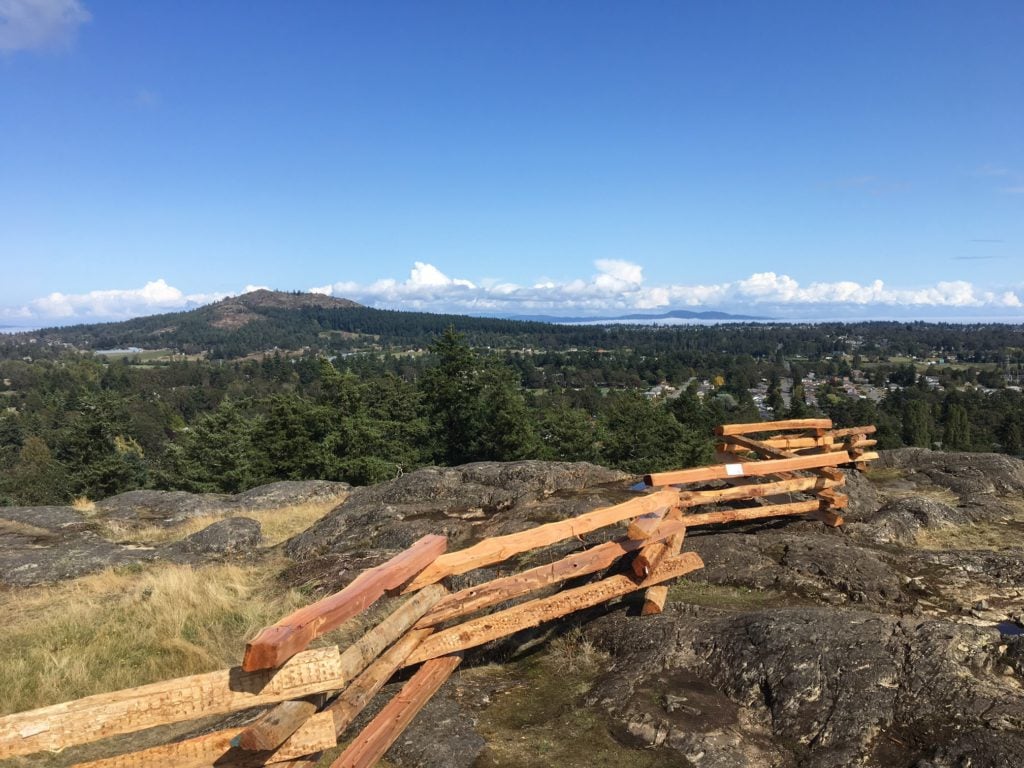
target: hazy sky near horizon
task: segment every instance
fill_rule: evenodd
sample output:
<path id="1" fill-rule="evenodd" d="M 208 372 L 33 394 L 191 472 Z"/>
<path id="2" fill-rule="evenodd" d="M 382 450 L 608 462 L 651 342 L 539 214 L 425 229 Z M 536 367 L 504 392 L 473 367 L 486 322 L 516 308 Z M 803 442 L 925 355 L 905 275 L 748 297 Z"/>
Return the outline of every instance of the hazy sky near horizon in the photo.
<path id="1" fill-rule="evenodd" d="M 711 308 L 760 314 L 924 317 L 952 313 L 1024 319 L 1024 2 L 497 2 L 116 2 L 112 0 L 0 0 L 0 324 L 67 322 L 185 308 L 254 286 L 327 292 L 382 306 L 513 314 Z"/>

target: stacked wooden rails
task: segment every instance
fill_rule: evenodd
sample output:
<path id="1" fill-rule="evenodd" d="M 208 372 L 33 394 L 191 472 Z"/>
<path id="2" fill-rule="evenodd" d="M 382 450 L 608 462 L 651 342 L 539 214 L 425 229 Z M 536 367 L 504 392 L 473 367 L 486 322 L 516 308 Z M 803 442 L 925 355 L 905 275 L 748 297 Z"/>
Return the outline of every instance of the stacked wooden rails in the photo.
<path id="1" fill-rule="evenodd" d="M 373 720 L 350 740 L 331 768 L 366 768 L 375 764 L 459 665 L 466 650 L 638 591 L 644 591 L 644 614 L 663 610 L 668 582 L 704 566 L 695 552 L 682 552 L 687 528 L 786 515 L 811 515 L 833 526 L 843 522 L 836 511 L 846 506 L 840 465 L 863 467 L 874 458 L 873 426 L 834 430 L 829 420 L 807 419 L 719 427 L 718 465 L 648 475 L 646 491 L 627 502 L 512 534 L 485 539 L 466 549 L 448 553 L 443 536 L 426 536 L 383 564 L 365 571 L 341 591 L 301 609 L 260 631 L 248 644 L 239 667 L 94 696 L 0 718 L 0 758 L 66 748 L 151 728 L 267 706 L 253 723 L 79 765 L 91 768 L 313 766 L 322 752 L 343 743 L 350 725 L 395 673 L 414 664 L 420 666 Z M 535 568 L 504 576 L 452 593 L 440 583 L 448 577 L 501 563 L 518 555 L 625 522 L 624 535 Z M 409 595 L 396 609 L 349 648 L 308 646 L 386 596 Z M 568 581 L 604 572 L 597 580 L 541 597 L 530 596 Z M 793 492 L 810 498 L 792 502 Z"/>

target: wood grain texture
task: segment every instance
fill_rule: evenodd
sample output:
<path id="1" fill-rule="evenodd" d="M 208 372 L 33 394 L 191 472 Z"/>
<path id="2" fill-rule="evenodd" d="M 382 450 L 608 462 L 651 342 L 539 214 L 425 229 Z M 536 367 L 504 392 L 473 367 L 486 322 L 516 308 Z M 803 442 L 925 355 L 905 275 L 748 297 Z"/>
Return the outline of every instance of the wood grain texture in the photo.
<path id="1" fill-rule="evenodd" d="M 0 718 L 0 758 L 47 750 L 56 750 L 146 728 L 226 713 L 337 689 L 344 684 L 341 668 L 341 656 L 337 646 L 308 650 L 297 655 L 279 669 L 246 672 L 240 668 L 227 669 L 89 697 Z"/>
<path id="2" fill-rule="evenodd" d="M 615 575 L 594 583 L 561 592 L 551 596 L 534 600 L 463 623 L 437 633 L 424 641 L 410 657 L 407 663 L 412 664 L 467 649 L 578 611 L 604 603 L 610 600 L 680 576 L 702 567 L 703 563 L 695 553 L 687 552 L 676 558 L 663 560 L 649 578 L 641 581 L 626 575 Z"/>
<path id="3" fill-rule="evenodd" d="M 331 768 L 369 768 L 377 763 L 430 699 L 451 675 L 462 660 L 460 655 L 452 655 L 427 661 L 394 697 L 354 740 L 338 759 L 332 763 Z"/>
<path id="4" fill-rule="evenodd" d="M 361 673 L 356 679 L 351 682 L 325 710 L 332 715 L 336 734 L 339 738 L 388 680 L 405 665 L 406 660 L 413 651 L 433 631 L 429 629 L 412 629 Z"/>
<path id="5" fill-rule="evenodd" d="M 658 486 L 726 479 L 735 476 L 763 476 L 772 474 L 837 466 L 852 461 L 846 450 L 822 455 L 798 456 L 783 459 L 729 463 L 696 468 L 651 474 L 646 476 L 645 481 L 650 486 Z"/>
<path id="6" fill-rule="evenodd" d="M 681 522 L 670 523 L 664 520 L 646 541 L 621 539 L 598 545 L 586 550 L 569 555 L 554 562 L 467 588 L 452 594 L 441 601 L 417 623 L 417 627 L 434 626 L 482 610 L 553 584 L 557 584 L 572 578 L 597 572 L 612 566 L 622 556 L 638 550 L 650 542 L 660 541 L 686 530 Z"/>
<path id="7" fill-rule="evenodd" d="M 806 418 L 804 419 L 793 419 L 765 422 L 734 424 L 721 425 L 715 428 L 715 434 L 720 436 L 735 435 L 774 431 L 815 429 L 828 430 L 832 429 L 832 420 L 825 418 Z"/>
<path id="8" fill-rule="evenodd" d="M 421 538 L 408 549 L 378 566 L 364 571 L 343 590 L 298 610 L 259 632 L 246 646 L 242 667 L 246 672 L 280 666 L 289 658 L 307 647 L 313 640 L 334 629 L 360 613 L 389 591 L 397 589 L 426 568 L 445 552 L 447 541 L 445 536 L 429 535 Z"/>
<path id="9" fill-rule="evenodd" d="M 449 553 L 440 557 L 409 584 L 404 591 L 411 591 L 444 578 L 503 561 L 523 552 L 553 544 L 568 538 L 578 537 L 586 533 L 651 512 L 665 510 L 676 503 L 678 492 L 673 489 L 666 489 L 641 496 L 614 506 L 600 509 L 571 518 L 542 525 L 525 531 L 486 539 L 466 549 Z"/>
<path id="10" fill-rule="evenodd" d="M 744 485 L 721 489 L 702 491 L 683 491 L 680 496 L 679 505 L 683 508 L 690 508 L 707 504 L 744 500 L 750 500 L 780 494 L 802 492 L 813 492 L 838 486 L 845 483 L 845 475 L 838 480 L 820 477 L 800 477 L 791 479 Z"/>
<path id="11" fill-rule="evenodd" d="M 334 747 L 337 743 L 333 719 L 329 713 L 321 713 L 306 720 L 300 728 L 275 751 L 249 752 L 232 747 L 231 742 L 241 734 L 242 728 L 227 729 L 178 742 L 99 760 L 76 764 L 75 768 L 214 768 L 237 768 L 284 763 Z"/>

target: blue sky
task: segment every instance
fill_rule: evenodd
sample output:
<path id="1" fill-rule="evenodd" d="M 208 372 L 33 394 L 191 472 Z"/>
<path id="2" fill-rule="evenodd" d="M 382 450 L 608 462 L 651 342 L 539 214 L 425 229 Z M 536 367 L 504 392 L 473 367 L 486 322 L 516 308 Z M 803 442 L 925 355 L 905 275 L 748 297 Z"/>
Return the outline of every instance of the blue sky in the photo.
<path id="1" fill-rule="evenodd" d="M 405 2 L 116 2 L 100 0 L 0 0 L 0 324 L 68 322 L 182 308 L 257 286 L 330 292 L 382 306 L 515 314 L 703 307 L 784 316 L 932 317 L 964 314 L 1024 320 L 1024 8 L 1021 2 Z"/>

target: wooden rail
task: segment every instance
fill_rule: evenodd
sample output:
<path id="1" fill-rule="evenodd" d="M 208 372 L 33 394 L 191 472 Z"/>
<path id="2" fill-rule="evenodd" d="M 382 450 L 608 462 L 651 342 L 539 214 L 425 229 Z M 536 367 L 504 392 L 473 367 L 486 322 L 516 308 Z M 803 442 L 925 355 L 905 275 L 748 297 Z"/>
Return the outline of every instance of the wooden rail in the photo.
<path id="1" fill-rule="evenodd" d="M 807 515 L 830 525 L 842 525 L 841 511 L 848 503 L 842 466 L 861 468 L 876 457 L 873 425 L 833 430 L 829 419 L 793 419 L 719 426 L 718 465 L 647 474 L 648 491 L 628 501 L 516 533 L 481 540 L 468 548 L 448 553 L 444 536 L 426 536 L 402 553 L 360 575 L 344 589 L 295 612 L 259 632 L 246 647 L 241 667 L 167 681 L 0 717 L 0 759 L 59 749 L 140 730 L 263 706 L 268 709 L 248 726 L 222 729 L 190 739 L 80 764 L 88 768 L 198 768 L 202 766 L 237 768 L 268 765 L 314 766 L 317 753 L 334 746 L 391 677 L 404 667 L 423 665 L 332 765 L 336 768 L 368 768 L 376 763 L 461 662 L 463 653 L 490 642 L 642 590 L 644 615 L 663 611 L 668 595 L 668 582 L 704 566 L 697 554 L 683 551 L 687 528 Z M 618 524 L 618 537 L 531 568 L 450 593 L 438 581 L 506 561 L 519 555 Z M 348 648 L 330 646 L 306 651 L 307 645 L 376 602 L 400 592 L 410 597 Z"/>

